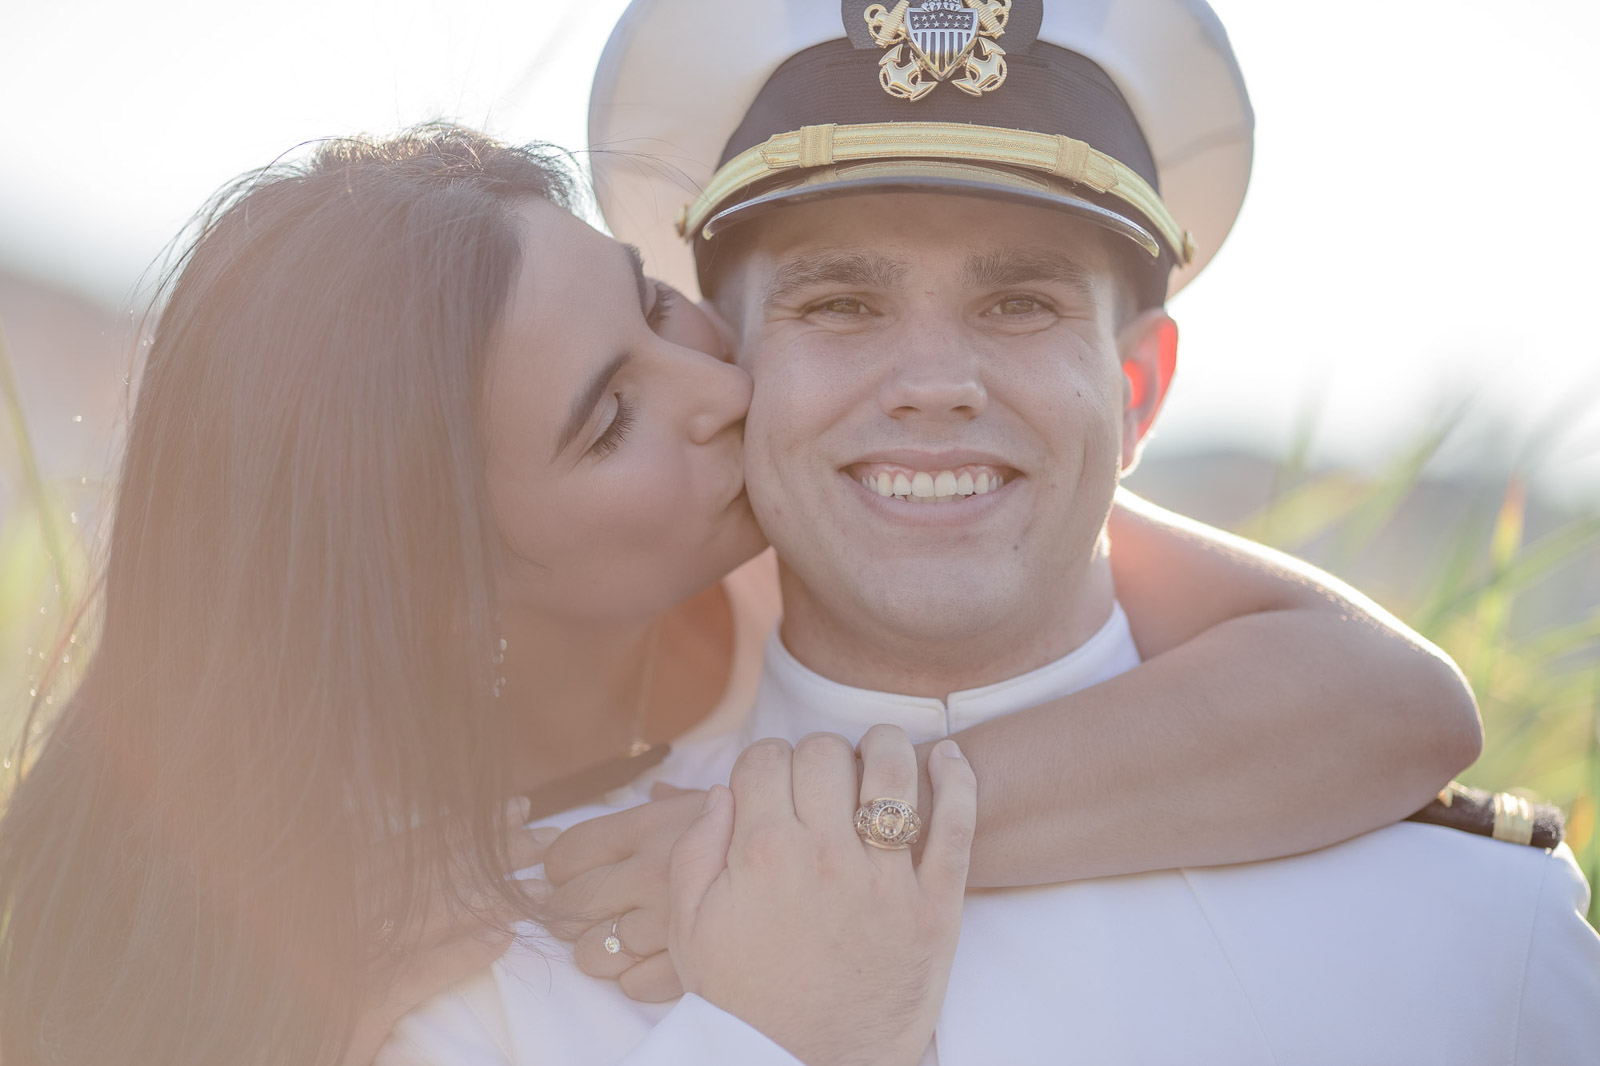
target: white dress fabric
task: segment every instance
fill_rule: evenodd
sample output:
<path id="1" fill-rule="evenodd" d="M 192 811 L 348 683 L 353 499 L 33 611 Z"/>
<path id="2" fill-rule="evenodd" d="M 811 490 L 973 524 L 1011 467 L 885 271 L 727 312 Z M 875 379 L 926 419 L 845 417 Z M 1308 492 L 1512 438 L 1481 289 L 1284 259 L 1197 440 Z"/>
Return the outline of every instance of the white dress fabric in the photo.
<path id="1" fill-rule="evenodd" d="M 1260 863 L 1167 871 L 1059 885 L 970 892 L 946 1001 L 923 1066 L 1166 1064 L 1381 1066 L 1600 1064 L 1600 939 L 1583 919 L 1589 891 L 1568 847 L 1551 852 L 1405 822 L 1305 856 Z M 705 1066 L 793 1066 L 797 1060 L 734 1017 L 691 995 L 670 1006 L 633 1003 L 616 984 L 580 974 L 566 945 L 528 928 L 531 937 L 482 976 L 428 1003 L 404 1020 L 378 1061 L 383 1066 Z M 1137 665 L 1138 657 L 1120 607 L 1083 647 L 1037 671 L 942 701 L 854 689 L 831 682 L 798 663 L 772 634 L 754 710 L 742 717 L 726 706 L 682 742 L 652 777 L 691 787 L 725 781 L 737 752 L 754 739 L 832 730 L 856 741 L 875 722 L 896 722 L 920 742 L 1093 685 Z M 592 805 L 551 820 L 565 826 L 616 808 Z"/>

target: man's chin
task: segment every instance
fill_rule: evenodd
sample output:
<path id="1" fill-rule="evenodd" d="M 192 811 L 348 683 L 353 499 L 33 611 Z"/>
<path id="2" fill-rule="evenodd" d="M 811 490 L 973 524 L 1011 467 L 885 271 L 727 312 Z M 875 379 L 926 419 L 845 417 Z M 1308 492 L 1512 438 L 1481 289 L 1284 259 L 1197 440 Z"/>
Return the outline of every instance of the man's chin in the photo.
<path id="1" fill-rule="evenodd" d="M 922 563 L 901 568 L 888 567 L 849 576 L 855 612 L 884 636 L 897 642 L 946 644 L 956 642 L 984 645 L 996 640 L 1008 617 L 1016 616 L 1021 594 L 1016 582 L 963 564 L 959 559 L 941 563 Z"/>

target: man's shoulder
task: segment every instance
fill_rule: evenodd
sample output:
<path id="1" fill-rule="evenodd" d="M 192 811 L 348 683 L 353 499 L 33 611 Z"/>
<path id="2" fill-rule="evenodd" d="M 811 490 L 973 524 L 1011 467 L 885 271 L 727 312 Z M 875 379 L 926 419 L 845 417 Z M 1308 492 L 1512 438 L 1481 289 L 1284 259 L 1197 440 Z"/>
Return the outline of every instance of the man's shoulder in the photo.
<path id="1" fill-rule="evenodd" d="M 1579 872 L 1570 848 L 1563 844 L 1549 849 L 1497 840 L 1488 836 L 1443 825 L 1404 821 L 1352 837 L 1347 841 L 1297 857 L 1311 859 L 1325 855 L 1332 861 L 1371 861 L 1405 867 L 1433 864 L 1459 865 L 1487 871 L 1497 871 L 1504 876 L 1535 877 L 1555 867 L 1571 867 L 1574 872 Z"/>
<path id="2" fill-rule="evenodd" d="M 1503 842 L 1440 826 L 1405 822 L 1379 829 L 1319 851 L 1272 861 L 1183 872 L 1216 933 L 1241 956 L 1269 960 L 1291 953 L 1302 958 L 1320 958 L 1331 967 L 1386 965 L 1417 978 L 1436 967 L 1495 973 L 1508 981 L 1520 980 L 1538 929 L 1554 931 L 1556 951 L 1565 937 L 1588 948 L 1596 936 L 1582 918 L 1589 904 L 1589 887 L 1568 846 L 1547 850 Z"/>
<path id="3" fill-rule="evenodd" d="M 1402 821 L 1323 849 L 1279 860 L 1187 871 L 1192 882 L 1220 886 L 1249 895 L 1293 889 L 1329 901 L 1341 901 L 1355 909 L 1368 902 L 1392 908 L 1411 903 L 1438 908 L 1475 909 L 1475 903 L 1502 921 L 1512 916 L 1514 901 L 1531 908 L 1547 895 L 1571 901 L 1581 911 L 1587 907 L 1589 888 L 1570 848 L 1563 844 L 1550 850 L 1500 841 L 1442 826 Z"/>
<path id="4" fill-rule="evenodd" d="M 1600 940 L 1584 919 L 1590 890 L 1568 846 L 1548 850 L 1499 841 L 1440 826 L 1401 822 L 1316 852 L 1269 862 L 1183 871 L 1190 889 L 1238 978 L 1276 1039 L 1291 1040 L 1293 1032 L 1310 1033 L 1331 1021 L 1315 1000 L 1337 1003 L 1340 1018 L 1357 1017 L 1396 1049 L 1412 1038 L 1445 1039 L 1495 1052 L 1495 1061 L 1524 1061 L 1514 1049 L 1531 1038 L 1551 1040 L 1564 1049 L 1600 1035 L 1589 1019 L 1600 1019 Z M 1565 1050 L 1547 1061 L 1576 1061 Z M 1334 1041 L 1336 1025 L 1324 1033 Z"/>

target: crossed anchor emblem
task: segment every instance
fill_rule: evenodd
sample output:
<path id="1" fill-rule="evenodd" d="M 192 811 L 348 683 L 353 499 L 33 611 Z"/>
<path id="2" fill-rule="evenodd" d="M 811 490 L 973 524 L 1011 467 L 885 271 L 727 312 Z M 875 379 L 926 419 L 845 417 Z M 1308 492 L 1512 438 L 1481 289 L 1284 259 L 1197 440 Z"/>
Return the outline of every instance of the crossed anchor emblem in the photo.
<path id="1" fill-rule="evenodd" d="M 924 0 L 915 8 L 909 0 L 899 0 L 892 9 L 874 3 L 863 12 L 872 40 L 886 51 L 879 62 L 879 84 L 892 97 L 912 101 L 924 98 L 943 80 L 969 95 L 978 96 L 999 88 L 1006 78 L 1005 52 L 996 40 L 1003 35 L 1012 0 Z"/>

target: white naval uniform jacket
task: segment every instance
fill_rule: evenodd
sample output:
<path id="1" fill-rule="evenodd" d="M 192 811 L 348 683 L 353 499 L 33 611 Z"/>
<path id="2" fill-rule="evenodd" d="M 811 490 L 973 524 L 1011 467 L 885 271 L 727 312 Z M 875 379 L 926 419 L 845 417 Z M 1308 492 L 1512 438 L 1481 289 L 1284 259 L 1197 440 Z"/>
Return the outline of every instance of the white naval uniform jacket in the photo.
<path id="1" fill-rule="evenodd" d="M 969 892 L 948 992 L 924 1066 L 1224 1064 L 1228 1066 L 1445 1066 L 1600 1064 L 1600 940 L 1583 920 L 1589 890 L 1567 846 L 1548 852 L 1432 826 L 1404 822 L 1307 855 L 1261 863 L 1165 871 L 1057 885 Z M 796 1066 L 794 1058 L 743 1023 L 692 995 L 671 1006 L 633 1003 L 613 984 L 578 973 L 567 945 L 548 939 L 514 949 L 487 974 L 423 1006 L 404 1021 L 379 1061 L 384 1066 L 613 1066 Z M 725 782 L 735 755 L 753 739 L 833 730 L 854 741 L 873 723 L 893 722 L 920 742 L 1093 685 L 1134 666 L 1139 658 L 1120 609 L 1083 647 L 1039 670 L 943 701 L 859 690 L 836 684 L 802 666 L 771 636 L 755 708 L 744 723 L 723 722 L 677 746 L 658 776 L 684 786 Z M 557 818 L 563 825 L 608 812 L 592 806 Z"/>

